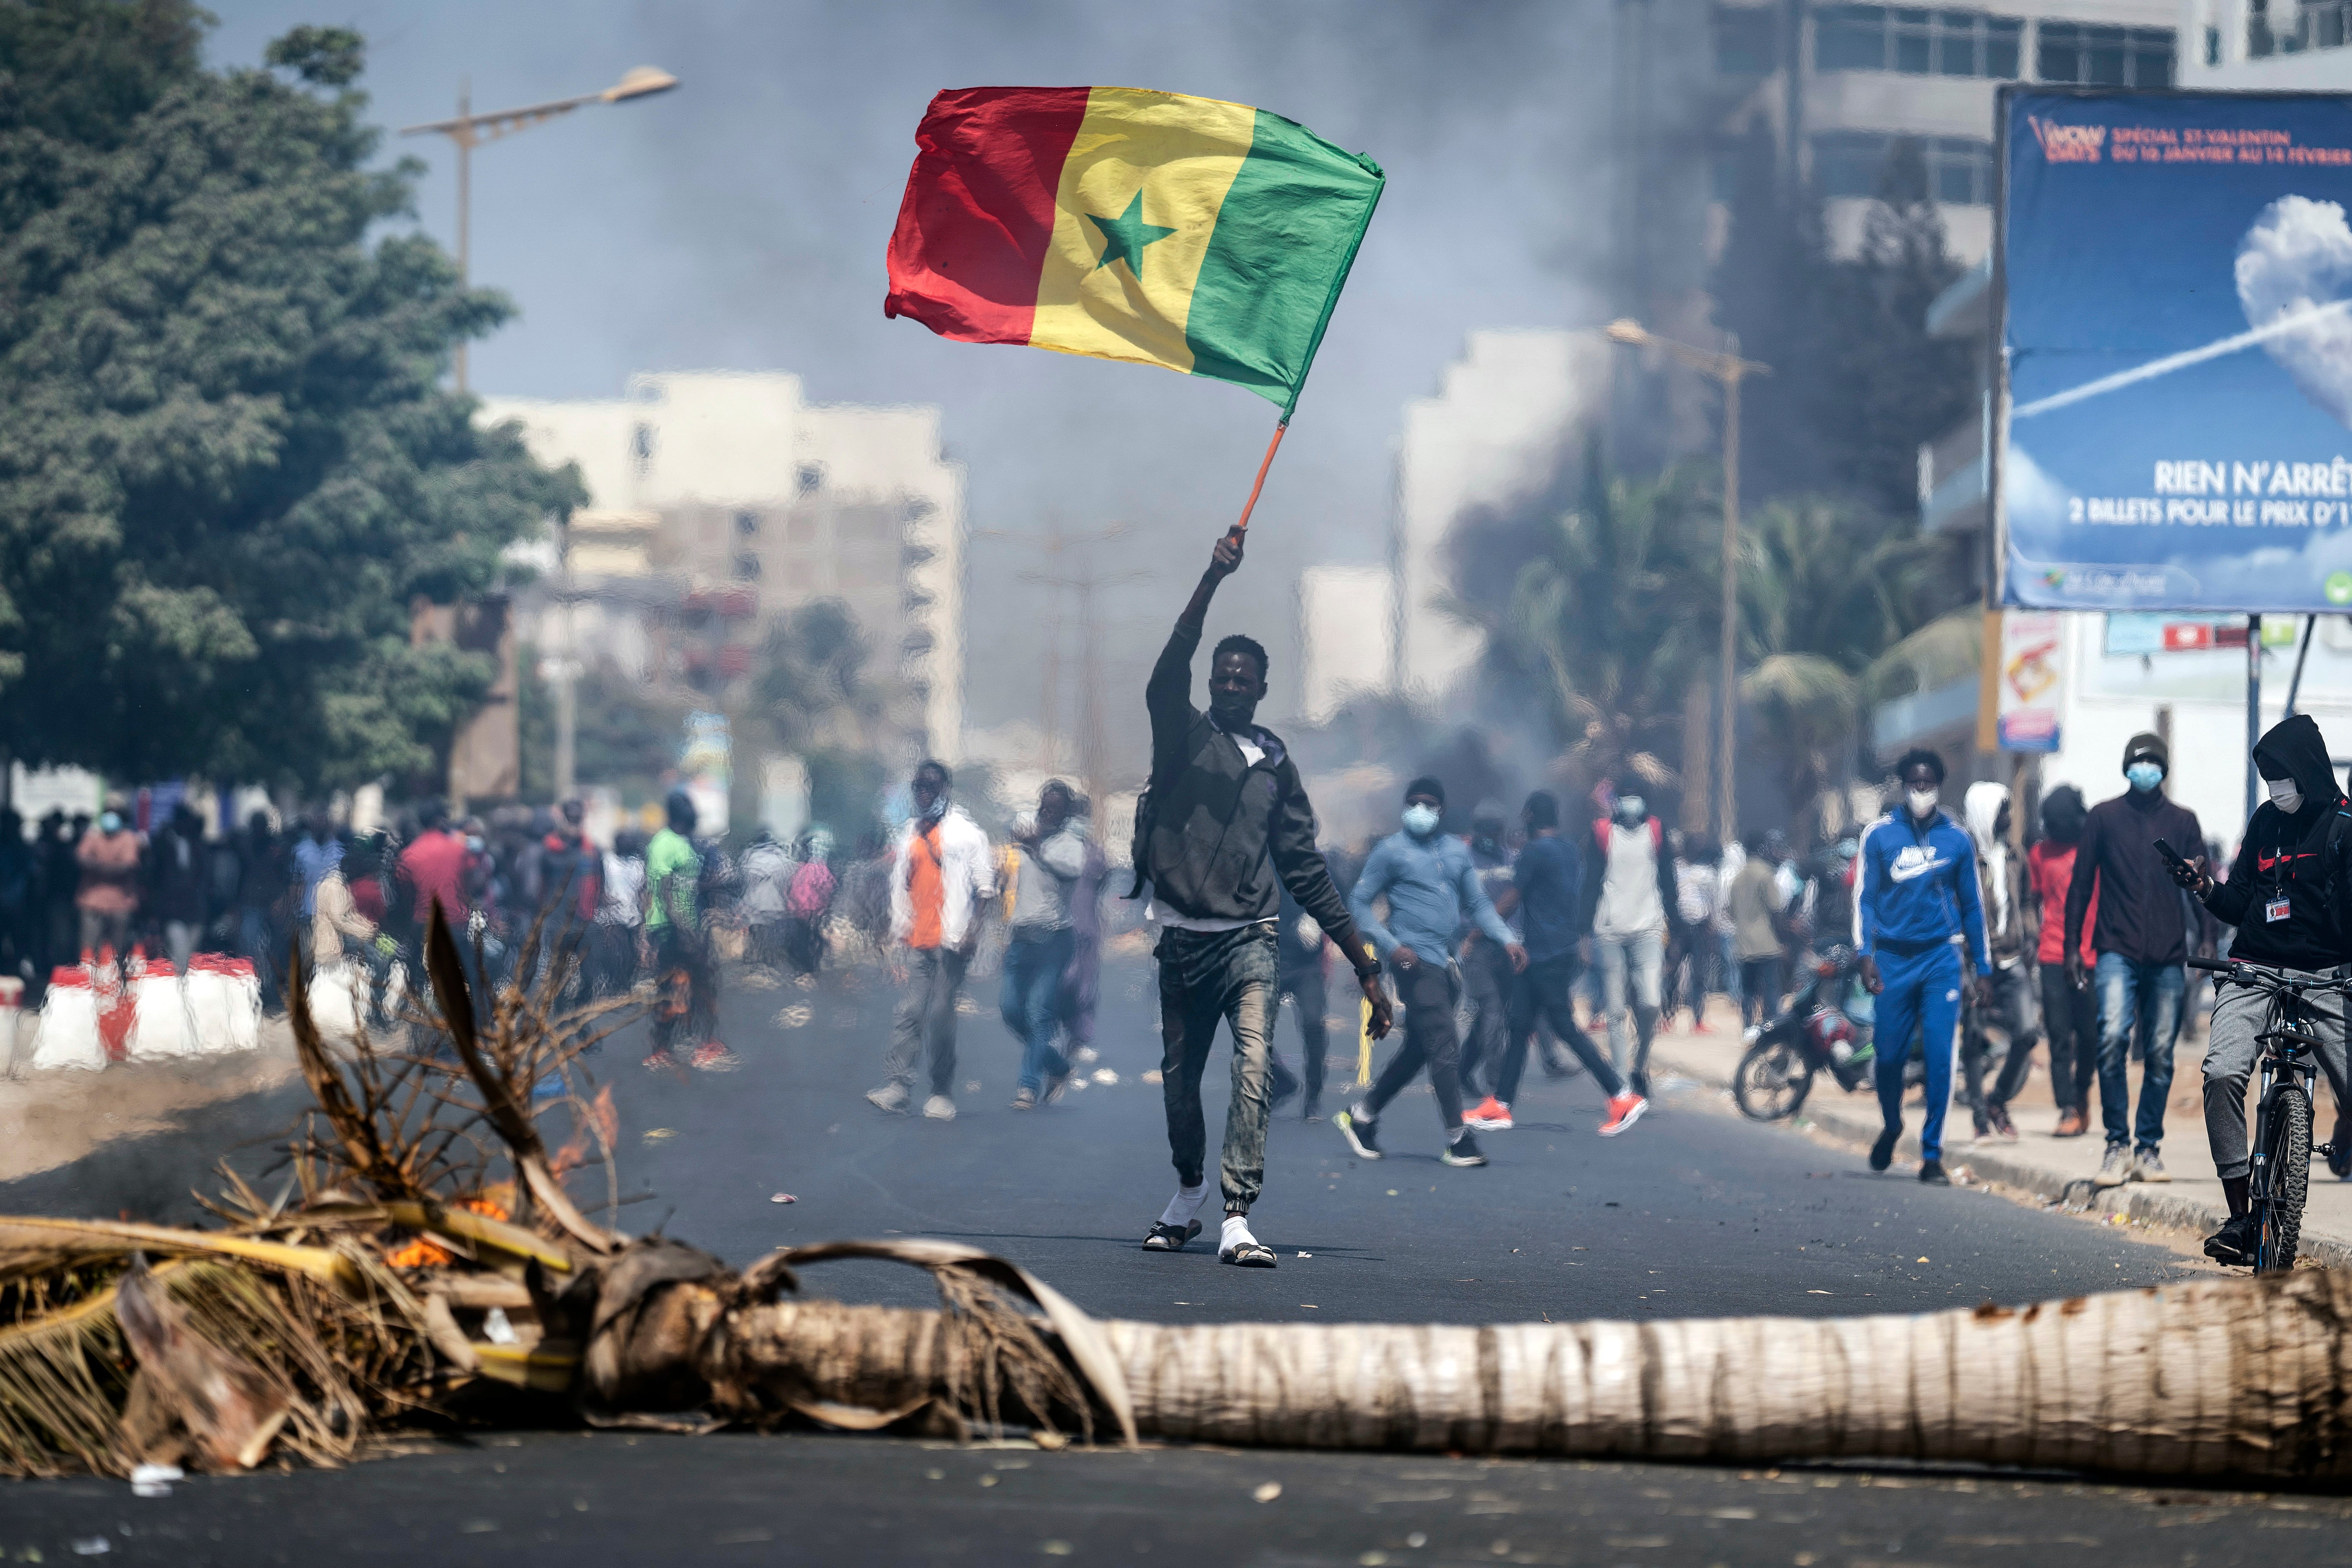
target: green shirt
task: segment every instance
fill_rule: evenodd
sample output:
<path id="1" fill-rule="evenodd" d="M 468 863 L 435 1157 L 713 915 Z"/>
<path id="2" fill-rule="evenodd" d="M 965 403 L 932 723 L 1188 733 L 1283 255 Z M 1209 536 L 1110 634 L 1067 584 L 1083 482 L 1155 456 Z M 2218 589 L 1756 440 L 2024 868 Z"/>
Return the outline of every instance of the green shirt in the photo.
<path id="1" fill-rule="evenodd" d="M 649 892 L 649 906 L 645 923 L 649 931 L 669 927 L 674 909 L 683 924 L 692 925 L 697 920 L 696 897 L 702 860 L 688 838 L 666 826 L 652 837 L 646 850 L 646 883 Z"/>

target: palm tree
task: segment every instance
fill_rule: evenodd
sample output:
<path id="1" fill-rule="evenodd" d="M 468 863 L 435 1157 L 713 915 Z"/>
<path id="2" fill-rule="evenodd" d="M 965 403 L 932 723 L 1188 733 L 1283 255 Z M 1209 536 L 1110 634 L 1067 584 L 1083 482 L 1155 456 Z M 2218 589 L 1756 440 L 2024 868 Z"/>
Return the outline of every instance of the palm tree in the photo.
<path id="1" fill-rule="evenodd" d="M 1740 594 L 1742 652 L 1749 667 L 1739 690 L 1762 719 L 1758 742 L 1774 759 L 1790 800 L 1813 802 L 1843 771 L 1838 754 L 1853 747 L 1867 701 L 1875 695 L 1873 662 L 1921 622 L 1947 546 L 1847 500 L 1802 495 L 1774 501 L 1760 509 L 1743 531 Z"/>
<path id="2" fill-rule="evenodd" d="M 1586 779 L 1631 777 L 1652 786 L 1674 786 L 1684 692 L 1712 655 L 1718 508 L 1712 464 L 1680 464 L 1652 481 L 1606 477 L 1593 450 L 1581 505 L 1558 518 L 1543 535 L 1542 552 L 1521 566 L 1507 605 L 1488 627 L 1502 653 L 1533 679 L 1550 704 L 1569 757 Z"/>

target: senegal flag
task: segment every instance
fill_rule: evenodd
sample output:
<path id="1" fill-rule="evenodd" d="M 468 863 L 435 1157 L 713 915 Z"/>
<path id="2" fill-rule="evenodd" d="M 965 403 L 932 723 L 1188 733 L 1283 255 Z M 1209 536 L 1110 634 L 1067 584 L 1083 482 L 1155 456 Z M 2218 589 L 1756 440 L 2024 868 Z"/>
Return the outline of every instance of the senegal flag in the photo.
<path id="1" fill-rule="evenodd" d="M 1370 159 L 1342 152 L 1292 121 L 1244 104 L 1126 88 L 980 88 L 940 91 L 916 132 L 919 149 L 890 245 L 886 316 L 908 315 L 954 340 L 1019 344 L 1159 366 L 1240 384 L 1289 410 L 1296 401 L 1381 191 L 1384 174 Z"/>

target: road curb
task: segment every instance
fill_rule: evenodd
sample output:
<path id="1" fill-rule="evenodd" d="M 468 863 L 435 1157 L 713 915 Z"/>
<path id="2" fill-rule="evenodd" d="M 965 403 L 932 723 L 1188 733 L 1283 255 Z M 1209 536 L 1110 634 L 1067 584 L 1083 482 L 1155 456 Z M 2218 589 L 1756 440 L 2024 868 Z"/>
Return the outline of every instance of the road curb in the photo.
<path id="1" fill-rule="evenodd" d="M 1981 1181 L 1995 1183 L 2088 1212 L 2118 1215 L 2151 1226 L 2210 1234 L 2228 1217 L 2224 1206 L 2137 1182 L 2108 1189 L 2095 1189 L 2088 1178 L 2072 1176 L 2020 1156 L 2014 1146 L 1977 1144 L 1953 1160 Z M 1874 1101 L 1864 1110 L 1834 1101 L 1824 1104 L 1819 1084 L 1793 1125 L 1816 1129 L 1841 1142 L 1866 1151 L 1883 1128 Z M 2352 1268 L 2352 1242 L 2305 1229 L 2298 1250 L 2329 1268 Z M 1662 1068 L 1687 1076 L 1715 1089 L 1729 1090 L 1728 1075 L 1677 1054 L 1662 1042 L 1653 1051 Z M 1907 1130 L 1897 1147 L 1897 1158 L 1919 1159 L 1916 1133 Z"/>

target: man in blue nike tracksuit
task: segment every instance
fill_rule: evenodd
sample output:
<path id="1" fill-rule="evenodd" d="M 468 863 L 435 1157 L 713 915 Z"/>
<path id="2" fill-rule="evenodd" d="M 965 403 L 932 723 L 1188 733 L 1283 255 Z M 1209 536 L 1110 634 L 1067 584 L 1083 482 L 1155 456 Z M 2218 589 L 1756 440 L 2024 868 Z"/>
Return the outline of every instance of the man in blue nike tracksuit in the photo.
<path id="1" fill-rule="evenodd" d="M 1934 752 L 1913 749 L 1896 765 L 1906 795 L 1896 808 L 1866 829 L 1860 847 L 1854 933 L 1864 986 L 1876 996 L 1876 1084 L 1885 1127 L 1869 1155 L 1873 1171 L 1886 1171 L 1900 1136 L 1904 1068 L 1913 1031 L 1924 1026 L 1927 1114 L 1920 1138 L 1922 1183 L 1948 1184 L 1940 1158 L 1942 1131 L 1949 1097 L 1964 972 L 1963 943 L 1974 971 L 1966 979 L 1982 1000 L 1990 967 L 1971 837 L 1939 808 L 1937 795 L 1947 770 Z"/>

